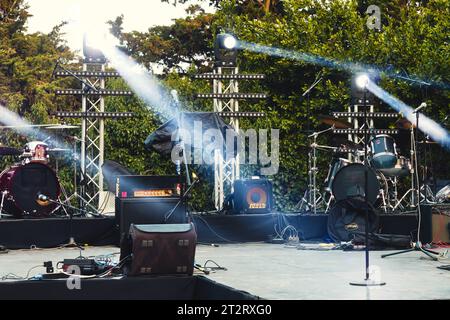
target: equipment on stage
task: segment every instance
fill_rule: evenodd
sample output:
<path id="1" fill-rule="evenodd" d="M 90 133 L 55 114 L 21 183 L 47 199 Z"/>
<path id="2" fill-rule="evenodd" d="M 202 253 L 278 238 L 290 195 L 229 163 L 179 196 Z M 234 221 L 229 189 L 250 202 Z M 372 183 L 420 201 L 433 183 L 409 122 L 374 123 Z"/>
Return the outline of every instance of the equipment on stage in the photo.
<path id="1" fill-rule="evenodd" d="M 12 215 L 18 218 L 26 216 L 37 217 L 45 217 L 51 214 L 57 209 L 58 205 L 47 200 L 38 198 L 41 193 L 53 199 L 57 199 L 60 195 L 61 191 L 59 181 L 54 171 L 44 163 L 37 161 L 33 161 L 25 164 L 17 164 L 3 171 L 0 175 L 0 189 L 1 195 L 0 210 L 0 214 L 7 214 Z"/>
<path id="2" fill-rule="evenodd" d="M 191 223 L 184 223 L 182 224 L 159 224 L 141 225 L 131 224 L 129 231 L 129 236 L 121 243 L 121 260 L 131 255 L 131 265 L 129 265 L 129 270 L 128 275 L 132 276 L 147 275 L 193 275 L 195 253 L 197 237 L 195 226 Z"/>
<path id="3" fill-rule="evenodd" d="M 319 115 L 318 118 L 321 123 L 326 124 L 330 126 L 334 126 L 334 128 L 341 129 L 347 129 L 352 127 L 352 125 L 350 123 L 343 119 L 337 118 L 333 116 L 323 115 Z"/>
<path id="4" fill-rule="evenodd" d="M 391 136 L 387 135 L 377 135 L 370 140 L 371 159 L 370 160 L 372 166 L 377 169 L 382 169 L 393 168 L 397 161 L 397 156 L 396 145 L 394 140 Z"/>
<path id="5" fill-rule="evenodd" d="M 117 198 L 140 198 L 163 197 L 170 197 L 179 198 L 183 192 L 182 185 L 183 187 L 183 179 L 179 176 L 147 176 L 132 175 L 128 176 L 117 176 L 115 193 Z"/>
<path id="6" fill-rule="evenodd" d="M 450 184 L 448 184 L 437 192 L 435 196 L 435 201 L 438 203 L 446 203 L 450 202 Z"/>
<path id="7" fill-rule="evenodd" d="M 332 185 L 335 177 L 338 171 L 345 166 L 349 165 L 352 162 L 348 160 L 343 158 L 333 158 L 333 159 L 330 165 L 326 180 L 325 181 L 325 191 L 330 192 L 332 191 Z"/>
<path id="8" fill-rule="evenodd" d="M 340 201 L 355 197 L 366 197 L 371 205 L 375 204 L 379 194 L 380 186 L 376 173 L 371 167 L 367 167 L 360 163 L 353 163 L 341 168 L 337 173 L 332 184 L 332 189 L 335 200 Z M 367 190 L 365 190 L 366 181 L 365 180 L 365 172 L 367 169 Z"/>
<path id="9" fill-rule="evenodd" d="M 253 214 L 270 213 L 274 206 L 272 184 L 270 180 L 257 178 L 259 179 L 236 180 L 234 183 L 233 210 L 233 214 Z"/>
<path id="10" fill-rule="evenodd" d="M 33 161 L 34 162 L 48 163 L 49 159 L 48 148 L 49 150 L 48 144 L 44 142 L 40 141 L 31 141 L 25 145 L 23 152 L 21 156 L 22 159 L 27 162 Z"/>
<path id="11" fill-rule="evenodd" d="M 188 222 L 187 209 L 185 202 L 178 205 L 180 198 L 169 197 L 127 198 L 120 198 L 116 197 L 116 207 L 115 214 L 116 224 L 119 226 L 121 239 L 127 234 L 127 233 L 131 224 L 160 224 L 167 223 L 169 224 L 184 223 Z M 170 213 L 175 206 L 177 206 L 176 210 L 171 214 L 169 219 L 166 219 L 166 215 Z"/>
<path id="12" fill-rule="evenodd" d="M 121 239 L 126 236 L 131 224 L 143 224 L 184 223 L 188 222 L 186 203 L 182 197 L 184 189 L 184 182 L 180 176 L 118 176 L 116 183 L 116 193 L 115 210 L 116 224 L 119 226 Z"/>
<path id="13" fill-rule="evenodd" d="M 365 233 L 365 219 L 366 209 L 369 210 L 369 233 L 377 232 L 379 225 L 379 215 L 371 208 L 364 208 L 367 206 L 364 202 L 364 197 L 357 199 L 346 199 L 337 202 L 329 212 L 327 226 L 329 236 L 337 243 L 346 242 L 353 240 L 356 234 Z"/>

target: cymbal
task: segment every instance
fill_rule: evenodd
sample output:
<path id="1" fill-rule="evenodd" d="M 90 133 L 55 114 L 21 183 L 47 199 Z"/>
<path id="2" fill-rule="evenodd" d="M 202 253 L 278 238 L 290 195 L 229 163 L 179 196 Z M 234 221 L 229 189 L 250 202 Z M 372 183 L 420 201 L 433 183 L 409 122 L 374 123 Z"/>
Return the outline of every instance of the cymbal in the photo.
<path id="1" fill-rule="evenodd" d="M 71 149 L 57 148 L 53 148 L 46 150 L 49 152 L 68 152 L 72 151 Z"/>
<path id="2" fill-rule="evenodd" d="M 0 146 L 0 156 L 14 155 L 18 155 L 22 154 L 22 151 L 18 149 L 11 147 L 4 146 Z"/>
<path id="3" fill-rule="evenodd" d="M 344 146 L 345 148 L 355 150 L 359 150 L 363 149 L 363 146 L 347 139 L 345 137 L 339 136 L 333 136 L 331 142 L 332 145 L 335 146 Z"/>
<path id="4" fill-rule="evenodd" d="M 57 130 L 70 129 L 75 129 L 80 127 L 76 125 L 57 124 L 55 124 L 57 125 L 49 126 L 45 129 Z"/>
<path id="5" fill-rule="evenodd" d="M 408 119 L 404 118 L 401 118 L 395 122 L 396 127 L 399 129 L 409 130 L 413 127 L 415 127 Z"/>
<path id="6" fill-rule="evenodd" d="M 338 129 L 347 129 L 352 127 L 352 125 L 350 123 L 343 119 L 327 115 L 319 115 L 318 118 L 320 122 L 328 125 L 333 126 Z"/>

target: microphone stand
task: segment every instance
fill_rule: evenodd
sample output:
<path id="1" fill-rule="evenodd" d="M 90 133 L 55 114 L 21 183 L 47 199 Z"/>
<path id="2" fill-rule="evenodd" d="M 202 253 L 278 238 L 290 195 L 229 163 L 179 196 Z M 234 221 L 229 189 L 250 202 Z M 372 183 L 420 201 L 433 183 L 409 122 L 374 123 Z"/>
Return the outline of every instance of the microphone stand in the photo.
<path id="1" fill-rule="evenodd" d="M 60 248 L 69 247 L 76 247 L 80 249 L 80 250 L 84 250 L 84 248 L 78 244 L 76 242 L 73 235 L 73 215 L 71 211 L 69 209 L 69 242 L 65 244 L 59 246 Z M 46 196 L 43 197 L 45 197 L 44 201 L 48 201 L 52 203 L 60 205 L 67 208 L 81 212 L 85 214 L 87 213 L 91 214 L 96 217 L 99 217 L 99 215 L 90 212 L 86 212 L 85 210 L 77 208 L 68 204 L 60 202 L 60 201 L 52 199 Z"/>
<path id="2" fill-rule="evenodd" d="M 357 286 L 363 286 L 367 287 L 372 286 L 382 286 L 386 284 L 385 282 L 378 281 L 374 279 L 370 279 L 370 273 L 369 250 L 369 210 L 373 210 L 369 204 L 368 191 L 368 172 L 369 168 L 368 157 L 368 152 L 367 148 L 368 144 L 368 133 L 369 129 L 367 113 L 367 101 L 366 96 L 367 90 L 367 83 L 364 87 L 364 104 L 363 102 L 364 110 L 364 151 L 364 191 L 365 231 L 365 279 L 361 282 L 350 282 L 350 285 Z"/>
<path id="3" fill-rule="evenodd" d="M 419 162 L 417 149 L 418 141 L 419 117 L 419 110 L 423 107 L 418 107 L 414 112 L 416 115 L 416 123 L 415 142 L 414 146 L 415 168 L 415 173 L 417 184 L 417 200 L 418 204 L 417 206 L 418 218 L 417 237 L 416 242 L 412 242 L 412 248 L 393 253 L 382 255 L 381 258 L 383 258 L 400 254 L 415 251 L 419 251 L 423 253 L 435 261 L 439 259 L 431 254 L 439 255 L 439 253 L 435 251 L 430 250 L 426 248 L 424 248 L 420 240 L 421 218 L 422 218 L 420 200 L 420 188 L 421 188 L 419 175 L 418 168 L 418 162 Z"/>
<path id="4" fill-rule="evenodd" d="M 197 183 L 199 180 L 200 179 L 195 179 L 182 196 L 175 206 L 169 211 L 165 214 L 164 219 L 164 223 L 166 223 L 178 207 L 185 199 L 192 189 Z"/>

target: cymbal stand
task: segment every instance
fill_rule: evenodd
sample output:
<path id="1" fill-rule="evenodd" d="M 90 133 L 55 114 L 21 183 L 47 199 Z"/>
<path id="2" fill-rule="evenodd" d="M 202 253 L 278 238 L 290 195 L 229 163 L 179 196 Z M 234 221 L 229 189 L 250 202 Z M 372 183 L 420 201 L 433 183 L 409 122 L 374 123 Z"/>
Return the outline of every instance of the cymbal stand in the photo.
<path id="1" fill-rule="evenodd" d="M 3 216 L 4 216 L 8 217 L 13 216 L 5 213 L 3 213 L 4 198 L 5 199 L 8 193 L 8 192 L 9 191 L 5 190 L 1 192 L 2 197 L 1 195 L 0 210 L 0 218 L 1 220 Z"/>
<path id="2" fill-rule="evenodd" d="M 410 159 L 411 161 L 409 170 L 410 172 L 411 187 L 405 193 L 398 201 L 393 208 L 394 212 L 398 207 L 402 208 L 402 202 L 410 195 L 410 201 L 407 206 L 412 209 L 417 206 L 416 202 L 417 202 L 416 196 L 417 190 L 415 186 L 415 164 L 417 160 L 415 153 L 415 141 L 414 126 L 411 125 L 410 132 Z"/>
<path id="3" fill-rule="evenodd" d="M 317 179 L 317 174 L 318 170 L 317 165 L 317 150 L 321 148 L 331 148 L 327 146 L 321 146 L 317 144 L 317 138 L 319 135 L 334 129 L 334 126 L 329 128 L 312 134 L 307 137 L 313 139 L 311 146 L 310 144 L 311 149 L 308 155 L 308 164 L 309 168 L 308 173 L 308 188 L 305 192 L 304 196 L 297 205 L 301 210 L 304 204 L 306 204 L 306 208 L 311 209 L 315 215 L 316 214 L 318 205 L 323 201 L 323 198 L 319 191 L 319 196 L 318 198 Z"/>

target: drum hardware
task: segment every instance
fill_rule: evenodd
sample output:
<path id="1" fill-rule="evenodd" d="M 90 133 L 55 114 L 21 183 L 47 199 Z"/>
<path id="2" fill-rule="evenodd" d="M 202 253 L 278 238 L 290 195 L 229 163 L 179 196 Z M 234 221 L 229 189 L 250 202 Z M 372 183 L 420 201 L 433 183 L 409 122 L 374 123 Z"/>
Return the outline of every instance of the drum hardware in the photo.
<path id="1" fill-rule="evenodd" d="M 410 129 L 410 156 L 409 171 L 411 183 L 411 186 L 405 193 L 397 202 L 394 206 L 392 210 L 403 207 L 402 203 L 409 195 L 410 200 L 407 206 L 412 209 L 417 207 L 416 199 L 418 194 L 415 184 L 414 180 L 415 174 L 415 168 L 417 160 L 415 156 L 415 141 L 414 126 L 410 126 L 409 131 Z"/>
<path id="2" fill-rule="evenodd" d="M 333 130 L 335 126 L 331 126 L 330 128 L 314 133 L 307 137 L 314 139 L 310 146 L 310 150 L 308 154 L 308 187 L 305 192 L 302 198 L 296 206 L 298 208 L 301 210 L 304 204 L 308 210 L 312 210 L 315 215 L 317 212 L 317 207 L 324 201 L 323 197 L 320 192 L 317 188 L 317 174 L 318 170 L 317 165 L 317 150 L 324 150 L 328 151 L 330 150 L 334 151 L 337 148 L 326 146 L 322 146 L 317 144 L 317 137 L 322 134 Z"/>
<path id="3" fill-rule="evenodd" d="M 443 203 L 450 202 L 450 184 L 444 187 L 437 192 L 435 198 L 436 203 Z"/>

